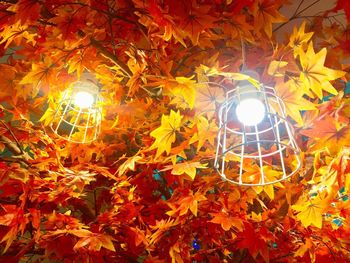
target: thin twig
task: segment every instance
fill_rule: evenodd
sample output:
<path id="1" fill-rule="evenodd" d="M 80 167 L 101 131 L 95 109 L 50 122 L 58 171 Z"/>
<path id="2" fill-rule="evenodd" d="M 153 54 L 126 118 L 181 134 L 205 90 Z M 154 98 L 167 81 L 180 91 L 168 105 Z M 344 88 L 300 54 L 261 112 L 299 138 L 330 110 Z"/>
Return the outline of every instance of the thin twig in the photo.
<path id="1" fill-rule="evenodd" d="M 321 0 L 317 0 L 312 3 L 306 7 L 299 11 L 298 11 L 301 5 L 304 1 L 305 0 L 301 0 L 301 1 L 298 6 L 294 13 L 289 19 L 289 20 L 281 24 L 274 29 L 273 32 L 275 32 L 293 20 L 299 18 L 299 15 L 303 13 L 305 11 L 319 2 Z"/>
<path id="2" fill-rule="evenodd" d="M 333 258 L 333 262 L 336 262 L 336 258 L 333 251 L 326 242 L 321 239 L 323 238 L 320 238 L 317 236 L 314 235 L 311 237 L 319 241 L 325 245 L 328 249 L 331 254 L 332 258 Z"/>
<path id="3" fill-rule="evenodd" d="M 305 11 L 319 2 L 321 1 L 319 0 L 317 0 L 315 1 L 309 5 L 298 12 L 295 16 L 297 16 L 304 12 Z"/>
<path id="4" fill-rule="evenodd" d="M 242 71 L 246 70 L 246 48 L 245 43 L 242 37 L 241 33 L 239 34 L 240 36 L 241 45 L 242 61 Z"/>
<path id="5" fill-rule="evenodd" d="M 92 45 L 100 51 L 104 56 L 108 58 L 118 66 L 127 77 L 131 78 L 132 74 L 133 75 L 129 68 L 128 68 L 126 64 L 121 61 L 104 47 L 101 43 L 96 40 L 92 38 L 90 40 Z"/>
<path id="6" fill-rule="evenodd" d="M 24 154 L 24 152 L 17 138 L 10 127 L 2 120 L 0 120 L 0 121 L 2 124 L 9 132 L 15 141 L 18 148 L 19 149 L 17 149 L 13 147 L 12 148 L 16 153 L 20 154 Z M 12 141 L 11 143 L 13 143 Z"/>

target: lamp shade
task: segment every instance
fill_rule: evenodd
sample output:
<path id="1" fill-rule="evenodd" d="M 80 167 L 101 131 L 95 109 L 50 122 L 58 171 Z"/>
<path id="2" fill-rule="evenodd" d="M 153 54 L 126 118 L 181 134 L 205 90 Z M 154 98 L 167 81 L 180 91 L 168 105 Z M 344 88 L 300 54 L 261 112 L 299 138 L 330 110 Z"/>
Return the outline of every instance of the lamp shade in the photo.
<path id="1" fill-rule="evenodd" d="M 215 167 L 222 178 L 234 184 L 249 186 L 261 186 L 276 183 L 285 180 L 297 172 L 301 166 L 301 161 L 300 152 L 295 140 L 293 128 L 287 120 L 285 106 L 281 98 L 278 97 L 274 88 L 262 85 L 259 90 L 253 86 L 245 84 L 246 87 L 239 86 L 232 90 L 226 93 L 226 98 L 219 110 L 219 125 L 215 163 Z"/>
<path id="2" fill-rule="evenodd" d="M 100 131 L 102 115 L 102 99 L 99 93 L 98 86 L 89 81 L 79 81 L 74 83 L 63 93 L 61 98 L 58 103 L 52 120 L 50 126 L 53 132 L 58 136 L 68 141 L 78 143 L 88 143 L 96 140 Z"/>

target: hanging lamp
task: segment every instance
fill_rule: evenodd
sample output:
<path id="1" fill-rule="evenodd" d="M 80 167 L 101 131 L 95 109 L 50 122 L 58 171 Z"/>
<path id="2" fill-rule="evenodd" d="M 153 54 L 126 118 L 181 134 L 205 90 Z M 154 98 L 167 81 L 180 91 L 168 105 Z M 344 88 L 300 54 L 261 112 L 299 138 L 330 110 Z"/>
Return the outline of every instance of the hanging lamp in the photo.
<path id="1" fill-rule="evenodd" d="M 232 183 L 244 186 L 261 186 L 276 183 L 285 180 L 297 172 L 301 166 L 301 162 L 300 151 L 294 139 L 294 132 L 292 127 L 286 118 L 286 111 L 284 103 L 280 97 L 278 97 L 274 88 L 262 85 L 258 88 L 254 86 L 248 81 L 240 81 L 235 89 L 231 90 L 226 93 L 226 97 L 219 110 L 219 127 L 217 141 L 217 147 L 215 161 L 215 167 L 222 178 Z M 258 80 L 257 72 L 245 71 L 244 73 Z"/>
<path id="2" fill-rule="evenodd" d="M 101 128 L 102 110 L 102 98 L 99 93 L 99 87 L 94 82 L 90 74 L 84 74 L 81 80 L 74 83 L 63 93 L 61 98 L 58 103 L 52 120 L 50 126 L 53 132 L 59 137 L 71 142 L 78 143 L 89 143 L 97 139 Z"/>

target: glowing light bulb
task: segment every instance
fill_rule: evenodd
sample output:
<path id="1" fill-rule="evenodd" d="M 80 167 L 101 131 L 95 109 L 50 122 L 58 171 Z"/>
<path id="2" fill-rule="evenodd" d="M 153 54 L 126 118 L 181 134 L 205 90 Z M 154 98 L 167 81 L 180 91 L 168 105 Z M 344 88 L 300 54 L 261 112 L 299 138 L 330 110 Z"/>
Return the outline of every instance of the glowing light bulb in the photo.
<path id="1" fill-rule="evenodd" d="M 265 115 L 265 108 L 263 103 L 259 100 L 255 98 L 248 98 L 250 99 L 245 99 L 243 100 L 237 105 L 236 110 L 236 114 L 239 121 L 245 125 L 250 126 L 256 125 L 258 124 L 264 119 Z"/>
<path id="2" fill-rule="evenodd" d="M 87 108 L 91 107 L 94 101 L 94 97 L 91 93 L 84 91 L 79 91 L 81 92 L 77 92 L 74 97 L 74 104 L 79 107 L 82 108 Z"/>

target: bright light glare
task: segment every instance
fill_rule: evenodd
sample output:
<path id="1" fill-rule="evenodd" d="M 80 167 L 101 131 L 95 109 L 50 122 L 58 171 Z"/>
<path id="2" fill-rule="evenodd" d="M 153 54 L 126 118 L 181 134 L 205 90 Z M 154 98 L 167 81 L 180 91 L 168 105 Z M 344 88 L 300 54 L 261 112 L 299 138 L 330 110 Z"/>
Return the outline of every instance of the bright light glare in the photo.
<path id="1" fill-rule="evenodd" d="M 236 114 L 239 121 L 245 125 L 250 126 L 256 125 L 260 123 L 264 118 L 265 114 L 265 108 L 263 103 L 259 100 L 254 98 L 249 98 L 251 99 L 245 99 L 243 100 L 237 105 L 236 110 Z"/>
<path id="2" fill-rule="evenodd" d="M 82 108 L 87 108 L 91 107 L 94 101 L 94 97 L 93 95 L 89 93 L 84 91 L 79 91 L 81 92 L 77 92 L 74 98 L 74 104 L 79 107 Z"/>

